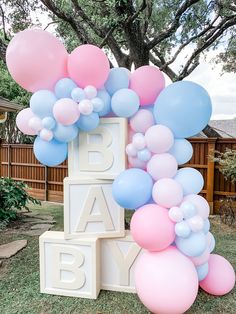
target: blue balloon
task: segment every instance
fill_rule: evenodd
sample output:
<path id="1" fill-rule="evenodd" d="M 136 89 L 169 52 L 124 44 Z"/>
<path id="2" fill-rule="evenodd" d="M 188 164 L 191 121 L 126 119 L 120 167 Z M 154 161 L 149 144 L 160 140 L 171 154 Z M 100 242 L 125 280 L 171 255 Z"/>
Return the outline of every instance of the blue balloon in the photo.
<path id="1" fill-rule="evenodd" d="M 156 100 L 154 107 L 154 116 L 158 124 L 162 124 L 170 128 L 174 134 L 176 138 L 183 138 L 192 136 L 198 134 L 208 123 L 210 119 L 212 111 L 212 106 L 210 97 L 206 90 L 201 86 L 195 83 L 188 81 L 179 81 L 181 82 L 176 82 L 166 87 L 160 94 Z"/>
<path id="2" fill-rule="evenodd" d="M 129 76 L 127 70 L 124 68 L 115 68 L 111 69 L 107 80 L 105 83 L 105 87 L 109 94 L 112 95 L 117 91 L 124 88 L 128 88 L 129 84 Z"/>
<path id="3" fill-rule="evenodd" d="M 205 219 L 204 222 L 203 232 L 206 234 L 209 232 L 210 228 L 210 223 L 209 219 Z"/>
<path id="4" fill-rule="evenodd" d="M 138 96 L 133 90 L 124 88 L 119 90 L 112 96 L 111 103 L 112 110 L 117 116 L 121 117 L 125 117 L 127 118 L 132 116 L 138 111 L 140 103 L 139 97 Z"/>
<path id="5" fill-rule="evenodd" d="M 49 142 L 43 140 L 39 137 L 38 136 L 35 140 L 33 148 L 35 156 L 39 162 L 47 166 L 51 167 L 56 166 L 60 164 L 66 160 L 67 156 L 68 148 L 67 150 L 67 145 L 68 144 L 59 142 L 54 139 Z"/>
<path id="6" fill-rule="evenodd" d="M 216 242 L 215 243 L 215 239 L 212 233 L 210 232 L 209 232 L 211 239 L 210 240 L 209 249 L 210 253 L 214 251 Z"/>
<path id="7" fill-rule="evenodd" d="M 97 97 L 101 98 L 103 100 L 104 106 L 102 110 L 98 113 L 100 117 L 101 116 L 105 116 L 108 115 L 111 111 L 111 98 L 109 94 L 105 89 L 100 89 L 102 90 L 98 90 Z"/>
<path id="8" fill-rule="evenodd" d="M 87 97 L 86 96 L 86 95 L 83 89 L 78 87 L 74 88 L 71 92 L 71 97 L 75 102 L 79 102 Z"/>
<path id="9" fill-rule="evenodd" d="M 193 153 L 193 148 L 190 142 L 185 139 L 175 139 L 174 143 L 170 150 L 169 149 L 169 153 L 173 155 L 177 161 L 178 165 L 180 165 L 184 164 L 189 161 L 192 157 Z"/>
<path id="10" fill-rule="evenodd" d="M 145 162 L 149 160 L 150 160 L 151 156 L 151 155 L 150 151 L 146 148 L 144 149 L 143 149 L 139 151 L 138 151 L 137 155 L 138 159 Z"/>
<path id="11" fill-rule="evenodd" d="M 186 167 L 178 170 L 176 175 L 174 178 L 174 180 L 178 182 L 182 187 L 184 196 L 186 195 L 193 194 L 198 194 L 202 189 L 204 185 L 204 180 L 202 174 L 197 170 L 193 168 L 189 167 Z"/>
<path id="12" fill-rule="evenodd" d="M 63 78 L 58 81 L 55 86 L 55 93 L 57 98 L 71 98 L 71 93 L 73 89 L 77 87 L 76 83 L 72 80 L 68 78 Z"/>
<path id="13" fill-rule="evenodd" d="M 191 230 L 188 224 L 186 223 L 188 222 L 183 221 L 182 222 L 176 223 L 175 226 L 175 231 L 176 235 L 183 238 L 187 238 L 191 233 Z"/>
<path id="14" fill-rule="evenodd" d="M 45 117 L 44 119 L 43 117 L 42 123 L 43 127 L 49 130 L 53 130 L 51 129 L 55 128 L 56 124 L 55 118 L 54 120 L 52 117 Z"/>
<path id="15" fill-rule="evenodd" d="M 30 107 L 34 114 L 41 118 L 47 117 L 50 116 L 52 117 L 53 115 L 53 107 L 57 99 L 54 94 L 54 93 L 48 90 L 39 90 L 32 95 L 30 99 Z"/>
<path id="16" fill-rule="evenodd" d="M 136 209 L 144 205 L 150 200 L 152 193 L 153 182 L 151 177 L 148 173 L 143 170 L 135 168 L 131 168 L 122 172 L 119 176 L 117 176 L 113 183 L 112 189 L 112 193 L 115 200 L 120 206 L 129 209 Z"/>
<path id="17" fill-rule="evenodd" d="M 94 112 L 89 115 L 83 115 L 81 114 L 79 119 L 77 123 L 75 124 L 82 130 L 88 132 L 96 128 L 99 124 L 99 117 L 98 113 L 94 113 Z"/>
<path id="18" fill-rule="evenodd" d="M 71 141 L 77 137 L 78 133 L 78 128 L 75 124 L 67 126 L 65 126 L 59 123 L 58 122 L 54 130 L 53 131 L 54 137 L 57 141 L 61 142 L 65 142 L 66 143 Z"/>
<path id="19" fill-rule="evenodd" d="M 180 208 L 183 214 L 184 219 L 188 219 L 196 215 L 197 213 L 197 208 L 190 202 L 185 201 L 181 204 Z"/>
<path id="20" fill-rule="evenodd" d="M 205 234 L 202 232 L 193 232 L 188 238 L 176 237 L 175 242 L 178 249 L 184 254 L 191 257 L 196 257 L 201 255 L 205 250 L 207 246 L 207 242 Z"/>
<path id="21" fill-rule="evenodd" d="M 206 277 L 209 271 L 209 267 L 208 263 L 204 263 L 206 264 L 203 264 L 199 266 L 196 267 L 197 274 L 198 276 L 198 280 L 201 281 Z"/>

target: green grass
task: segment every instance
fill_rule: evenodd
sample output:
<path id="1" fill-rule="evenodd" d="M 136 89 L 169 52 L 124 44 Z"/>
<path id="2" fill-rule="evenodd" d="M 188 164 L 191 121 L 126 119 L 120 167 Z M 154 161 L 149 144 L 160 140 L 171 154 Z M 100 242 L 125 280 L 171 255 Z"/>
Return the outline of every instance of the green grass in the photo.
<path id="1" fill-rule="evenodd" d="M 4 262 L 4 264 L 0 269 L 0 314 L 67 314 L 71 313 L 82 314 L 142 314 L 149 313 L 144 307 L 138 299 L 137 295 L 133 294 L 103 291 L 102 290 L 97 300 L 90 300 L 77 298 L 53 296 L 39 293 L 39 258 L 38 237 L 27 237 L 17 234 L 11 235 L 2 233 L 0 235 L 0 244 L 17 239 L 28 238 L 28 246 L 14 257 Z M 212 313 L 217 314 L 232 313 L 236 313 L 236 288 L 234 291 L 223 297 L 214 297 L 200 291 L 197 299 L 192 307 L 187 313 L 196 314 L 203 314 Z M 225 256 L 236 268 L 236 235 L 235 230 L 219 223 L 219 220 L 213 218 L 212 225 L 212 229 L 217 241 L 216 252 Z M 43 204 L 42 207 L 34 207 L 32 211 L 53 215 L 57 222 L 53 230 L 63 230 L 63 206 L 55 204 Z"/>

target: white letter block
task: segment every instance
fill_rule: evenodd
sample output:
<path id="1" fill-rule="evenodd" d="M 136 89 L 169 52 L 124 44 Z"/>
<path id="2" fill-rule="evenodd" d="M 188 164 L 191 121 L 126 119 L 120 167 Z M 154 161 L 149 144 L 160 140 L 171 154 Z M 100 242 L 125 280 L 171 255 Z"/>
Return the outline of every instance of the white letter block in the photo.
<path id="1" fill-rule="evenodd" d="M 134 271 L 135 263 L 139 254 L 142 254 L 142 250 L 133 240 L 131 235 L 129 231 L 126 231 L 126 235 L 124 238 L 110 239 L 102 239 L 101 242 L 101 289 L 108 290 L 124 292 L 130 292 L 135 293 L 134 276 Z"/>
<path id="2" fill-rule="evenodd" d="M 127 119 L 121 118 L 102 118 L 99 125 L 96 129 L 89 132 L 80 132 L 77 138 L 69 144 L 68 159 L 68 163 L 69 177 L 74 177 L 83 176 L 94 177 L 97 179 L 113 179 L 123 171 L 126 169 L 126 157 L 125 150 L 127 138 Z"/>
<path id="3" fill-rule="evenodd" d="M 64 178 L 64 226 L 65 238 L 69 239 L 81 237 L 87 237 L 94 236 L 99 238 L 116 237 L 124 236 L 125 232 L 124 225 L 124 209 L 117 204 L 113 198 L 112 193 L 112 180 L 97 180 L 93 179 L 80 177 L 76 179 L 68 178 Z"/>
<path id="4" fill-rule="evenodd" d="M 100 253 L 99 240 L 95 239 L 65 240 L 63 232 L 49 231 L 43 234 L 40 238 L 40 289 L 42 293 L 52 294 L 57 295 L 78 297 L 96 299 L 100 290 Z"/>

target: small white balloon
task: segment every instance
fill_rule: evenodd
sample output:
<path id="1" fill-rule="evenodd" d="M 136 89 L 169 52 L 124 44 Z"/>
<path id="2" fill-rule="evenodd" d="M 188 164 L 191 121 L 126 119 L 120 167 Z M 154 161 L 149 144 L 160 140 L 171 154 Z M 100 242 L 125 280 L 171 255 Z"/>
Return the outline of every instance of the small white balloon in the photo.
<path id="1" fill-rule="evenodd" d="M 85 87 L 84 90 L 85 93 L 88 99 L 91 99 L 96 97 L 97 95 L 97 90 L 94 86 L 90 85 L 89 85 Z"/>
<path id="2" fill-rule="evenodd" d="M 187 219 L 188 219 L 196 215 L 197 211 L 197 210 L 193 203 L 186 201 L 185 201 L 181 204 L 180 209 L 182 210 L 184 218 Z"/>
<path id="3" fill-rule="evenodd" d="M 204 226 L 204 221 L 202 217 L 198 215 L 196 215 L 187 220 L 187 222 L 189 226 L 193 232 L 197 232 L 203 230 Z"/>
<path id="4" fill-rule="evenodd" d="M 53 133 L 52 131 L 45 128 L 44 128 L 40 131 L 40 135 L 39 135 L 41 139 L 47 141 L 51 141 L 53 138 Z"/>
<path id="5" fill-rule="evenodd" d="M 78 105 L 79 112 L 84 115 L 90 115 L 93 111 L 93 106 L 91 101 L 87 99 L 85 99 L 81 101 Z"/>
<path id="6" fill-rule="evenodd" d="M 36 117 L 33 117 L 29 120 L 28 125 L 28 126 L 36 132 L 38 132 L 43 128 L 42 121 L 40 118 Z"/>
<path id="7" fill-rule="evenodd" d="M 137 133 L 133 135 L 132 142 L 134 146 L 137 150 L 141 150 L 145 148 L 146 146 L 146 141 L 144 135 L 141 133 Z"/>
<path id="8" fill-rule="evenodd" d="M 132 143 L 131 143 L 127 145 L 126 148 L 126 152 L 128 156 L 132 157 L 136 157 L 137 155 L 137 151 Z"/>
<path id="9" fill-rule="evenodd" d="M 98 112 L 102 111 L 104 107 L 104 103 L 102 99 L 97 97 L 93 98 L 91 101 L 93 106 L 93 110 L 94 112 Z"/>
<path id="10" fill-rule="evenodd" d="M 183 213 L 179 207 L 175 206 L 173 207 L 171 207 L 169 211 L 169 218 L 174 222 L 178 222 L 176 223 L 183 221 Z"/>

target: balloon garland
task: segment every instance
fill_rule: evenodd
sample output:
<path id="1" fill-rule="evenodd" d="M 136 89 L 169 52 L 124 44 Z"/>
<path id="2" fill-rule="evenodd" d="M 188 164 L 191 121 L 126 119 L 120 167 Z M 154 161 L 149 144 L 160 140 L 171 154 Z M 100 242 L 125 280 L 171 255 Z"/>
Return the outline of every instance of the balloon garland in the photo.
<path id="1" fill-rule="evenodd" d="M 100 117 L 115 116 L 129 118 L 129 133 L 130 141 L 126 148 L 130 168 L 120 174 L 113 182 L 113 197 L 120 206 L 130 209 L 136 209 L 131 221 L 131 231 L 133 238 L 145 251 L 138 259 L 135 271 L 135 283 L 137 292 L 140 299 L 148 309 L 155 313 L 183 313 L 192 305 L 196 298 L 199 284 L 206 292 L 215 295 L 224 295 L 233 288 L 235 281 L 235 273 L 229 262 L 221 256 L 212 254 L 215 246 L 214 236 L 210 233 L 209 206 L 206 200 L 197 194 L 202 190 L 204 183 L 201 173 L 193 168 L 185 167 L 178 170 L 178 166 L 186 163 L 191 159 L 193 152 L 192 146 L 185 138 L 195 135 L 207 125 L 212 111 L 211 100 L 206 90 L 198 84 L 187 81 L 177 82 L 165 87 L 164 77 L 160 70 L 153 66 L 142 66 L 132 73 L 124 68 L 109 69 L 108 59 L 102 50 L 92 45 L 80 45 L 69 56 L 61 42 L 46 31 L 29 29 L 16 34 L 8 46 L 6 56 L 7 66 L 12 77 L 20 86 L 33 93 L 30 102 L 30 107 L 22 110 L 16 118 L 16 124 L 23 133 L 37 136 L 34 143 L 34 154 L 41 163 L 48 166 L 55 166 L 63 162 L 67 157 L 67 143 L 75 139 L 80 131 L 88 132 L 98 127 Z"/>

